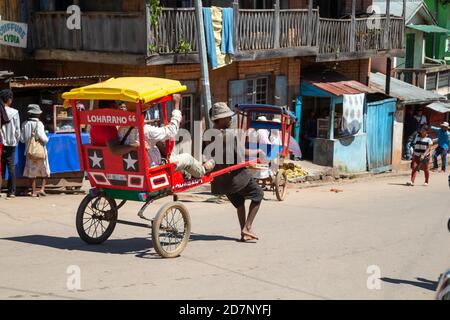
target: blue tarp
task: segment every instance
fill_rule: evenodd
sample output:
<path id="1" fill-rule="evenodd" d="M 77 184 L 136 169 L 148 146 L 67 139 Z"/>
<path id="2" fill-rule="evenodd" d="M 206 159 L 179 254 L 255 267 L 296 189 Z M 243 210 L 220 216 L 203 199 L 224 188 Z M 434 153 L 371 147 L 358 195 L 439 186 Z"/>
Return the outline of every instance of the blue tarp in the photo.
<path id="1" fill-rule="evenodd" d="M 80 161 L 79 161 L 76 137 L 72 132 L 67 134 L 47 134 L 49 141 L 46 147 L 48 152 L 50 169 L 52 174 L 56 173 L 75 172 L 80 171 Z M 20 143 L 16 153 L 16 174 L 18 178 L 22 178 L 25 165 L 25 145 Z M 89 134 L 82 134 L 82 139 L 84 145 L 89 143 Z"/>

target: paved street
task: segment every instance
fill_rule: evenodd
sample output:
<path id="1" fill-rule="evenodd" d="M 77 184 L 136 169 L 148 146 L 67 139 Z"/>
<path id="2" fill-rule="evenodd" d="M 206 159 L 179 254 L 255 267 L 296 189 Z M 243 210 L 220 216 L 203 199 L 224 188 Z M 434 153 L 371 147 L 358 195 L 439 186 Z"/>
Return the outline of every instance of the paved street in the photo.
<path id="1" fill-rule="evenodd" d="M 257 243 L 240 243 L 235 240 L 239 234 L 237 218 L 230 204 L 205 203 L 201 197 L 182 197 L 190 212 L 193 225 L 193 234 L 190 242 L 180 258 L 169 260 L 161 259 L 154 254 L 148 230 L 118 224 L 110 240 L 99 246 L 88 246 L 79 239 L 74 226 L 75 211 L 83 196 L 76 195 L 50 196 L 40 200 L 20 198 L 13 201 L 0 200 L 0 298 L 21 299 L 25 298 L 110 299 L 342 299 L 433 299 L 436 282 L 440 273 L 450 267 L 450 235 L 447 229 L 447 221 L 450 217 L 450 193 L 446 175 L 432 174 L 430 187 L 405 187 L 406 177 L 386 178 L 299 190 L 290 190 L 287 201 L 281 203 L 273 200 L 264 202 L 254 227 L 261 240 Z M 74 292 L 67 289 L 67 268 L 72 265 L 79 266 L 81 271 L 81 290 Z M 368 290 L 368 266 L 378 266 L 381 273 L 380 289 Z M 137 221 L 138 204 L 127 204 L 121 212 L 121 218 Z M 170 199 L 164 199 L 147 212 L 147 216 L 153 216 L 161 204 Z M 332 187 L 344 192 L 329 192 Z"/>

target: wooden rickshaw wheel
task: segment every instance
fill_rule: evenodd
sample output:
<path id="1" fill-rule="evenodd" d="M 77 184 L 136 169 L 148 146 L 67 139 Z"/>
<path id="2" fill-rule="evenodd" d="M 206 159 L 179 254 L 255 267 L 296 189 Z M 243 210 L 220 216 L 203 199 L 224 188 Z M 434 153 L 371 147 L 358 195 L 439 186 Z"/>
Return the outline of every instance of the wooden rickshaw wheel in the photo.
<path id="1" fill-rule="evenodd" d="M 182 204 L 178 202 L 170 202 L 163 206 L 158 212 L 152 224 L 152 239 L 155 250 L 162 258 L 171 258 L 178 257 L 186 247 L 191 233 L 191 223 L 189 214 L 187 208 Z"/>
<path id="2" fill-rule="evenodd" d="M 279 201 L 284 201 L 287 193 L 288 181 L 288 179 L 285 171 L 283 170 L 278 170 L 277 174 L 276 175 L 274 183 L 275 187 L 275 193 L 278 200 Z"/>
<path id="3" fill-rule="evenodd" d="M 115 200 L 101 195 L 93 196 L 88 194 L 81 202 L 76 215 L 76 226 L 78 234 L 82 240 L 89 244 L 100 244 L 107 240 L 110 237 L 114 230 L 116 225 L 118 214 L 117 206 Z"/>

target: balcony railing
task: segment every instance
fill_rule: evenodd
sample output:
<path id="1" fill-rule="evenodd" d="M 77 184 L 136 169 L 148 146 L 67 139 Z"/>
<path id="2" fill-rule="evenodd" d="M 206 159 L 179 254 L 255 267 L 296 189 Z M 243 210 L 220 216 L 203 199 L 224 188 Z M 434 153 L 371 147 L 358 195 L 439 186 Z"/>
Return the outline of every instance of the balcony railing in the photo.
<path id="1" fill-rule="evenodd" d="M 434 91 L 438 91 L 441 89 L 450 88 L 450 66 L 443 65 L 441 66 L 431 66 L 423 68 L 418 69 L 408 68 L 399 68 L 394 70 L 394 75 L 396 78 L 426 90 Z"/>
<path id="2" fill-rule="evenodd" d="M 148 25 L 148 46 L 149 54 L 168 54 L 180 52 L 197 52 L 198 48 L 197 39 L 197 26 L 194 8 L 164 8 L 159 18 L 157 26 Z"/>
<path id="3" fill-rule="evenodd" d="M 308 33 L 311 35 L 311 42 L 309 46 L 317 46 L 317 39 L 312 35 L 317 35 L 318 23 L 318 11 L 314 10 L 312 15 L 311 28 L 308 27 L 308 10 L 296 9 L 298 10 L 281 10 L 278 12 L 275 10 L 249 10 L 239 9 L 237 17 L 236 32 L 235 42 L 237 51 L 267 50 L 272 49 L 281 48 L 304 47 L 308 46 Z M 197 29 L 194 8 L 164 8 L 156 27 L 149 26 L 149 50 L 151 54 L 167 54 L 181 52 L 186 52 L 186 45 L 190 46 L 190 52 L 197 53 Z M 279 14 L 279 25 L 275 24 L 276 14 Z"/>
<path id="4" fill-rule="evenodd" d="M 286 54 L 295 55 L 322 55 L 334 60 L 341 54 L 353 55 L 360 53 L 373 54 L 381 50 L 403 49 L 404 19 L 391 17 L 389 24 L 387 18 L 379 18 L 379 28 L 370 28 L 374 21 L 369 21 L 370 18 L 354 19 L 330 19 L 320 18 L 318 10 L 298 9 L 243 10 L 235 7 L 235 28 L 234 33 L 235 49 L 241 59 L 251 59 L 257 51 L 259 59 L 266 57 L 262 52 L 268 51 L 267 57 L 282 56 Z M 194 53 L 198 52 L 196 16 L 194 8 L 164 8 L 155 26 L 151 25 L 148 8 L 146 14 L 95 12 L 82 13 L 80 30 L 69 30 L 66 25 L 68 16 L 66 12 L 38 12 L 33 14 L 33 49 L 57 49 L 75 51 L 90 51 L 106 53 L 120 53 L 135 54 L 150 57 L 161 55 L 160 63 L 168 63 L 173 60 L 163 58 L 177 54 Z M 192 57 L 191 62 L 197 61 Z"/>
<path id="5" fill-rule="evenodd" d="M 336 54 L 357 52 L 357 53 L 395 49 L 403 49 L 404 25 L 403 18 L 397 18 L 391 17 L 389 23 L 387 18 L 359 18 L 355 19 L 355 31 L 353 36 L 352 27 L 353 23 L 351 19 L 330 19 L 320 18 L 319 45 L 319 54 Z"/>

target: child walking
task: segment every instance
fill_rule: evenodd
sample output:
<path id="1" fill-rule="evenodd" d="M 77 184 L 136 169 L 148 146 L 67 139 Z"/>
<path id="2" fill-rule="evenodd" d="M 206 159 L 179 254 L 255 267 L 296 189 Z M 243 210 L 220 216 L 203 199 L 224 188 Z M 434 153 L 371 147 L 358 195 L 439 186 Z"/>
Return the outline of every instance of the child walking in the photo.
<path id="1" fill-rule="evenodd" d="M 21 142 L 26 144 L 26 163 L 24 171 L 24 176 L 30 178 L 32 182 L 32 192 L 28 195 L 32 197 L 46 196 L 45 189 L 46 180 L 50 175 L 48 156 L 45 146 L 48 142 L 48 138 L 45 133 L 44 124 L 38 119 L 42 113 L 42 111 L 38 105 L 32 104 L 28 106 L 28 112 L 27 110 L 28 117 L 27 121 L 22 124 L 21 137 Z M 44 147 L 42 149 L 45 156 L 37 158 L 30 156 L 29 148 L 32 141 L 31 139 L 34 139 Z M 36 178 L 42 178 L 42 185 L 40 190 L 36 193 Z"/>
<path id="2" fill-rule="evenodd" d="M 416 139 L 414 145 L 414 150 L 413 157 L 411 165 L 412 170 L 411 177 L 411 181 L 406 184 L 410 186 L 414 186 L 415 181 L 417 173 L 421 168 L 424 172 L 425 176 L 425 181 L 424 186 L 428 186 L 429 180 L 429 167 L 431 148 L 433 144 L 432 140 L 428 135 L 428 129 L 429 129 L 427 125 L 423 125 L 419 130 L 419 134 Z"/>

